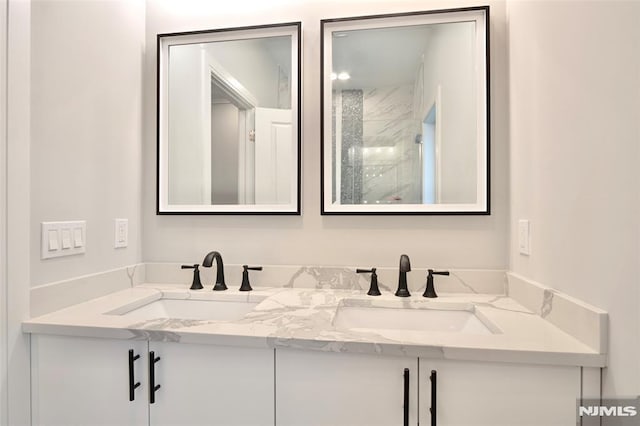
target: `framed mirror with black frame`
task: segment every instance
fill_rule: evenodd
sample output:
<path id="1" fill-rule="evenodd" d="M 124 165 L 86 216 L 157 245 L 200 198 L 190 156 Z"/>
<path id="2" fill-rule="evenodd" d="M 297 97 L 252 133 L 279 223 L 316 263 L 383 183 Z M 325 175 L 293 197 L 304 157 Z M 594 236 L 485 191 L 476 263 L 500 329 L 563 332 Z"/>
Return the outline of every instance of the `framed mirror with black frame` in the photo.
<path id="1" fill-rule="evenodd" d="M 321 211 L 322 215 L 343 214 L 454 214 L 485 215 L 490 213 L 489 160 L 489 6 L 321 20 L 321 193 Z"/>
<path id="2" fill-rule="evenodd" d="M 157 214 L 300 214 L 301 146 L 301 22 L 173 33 L 158 34 L 157 115 Z"/>

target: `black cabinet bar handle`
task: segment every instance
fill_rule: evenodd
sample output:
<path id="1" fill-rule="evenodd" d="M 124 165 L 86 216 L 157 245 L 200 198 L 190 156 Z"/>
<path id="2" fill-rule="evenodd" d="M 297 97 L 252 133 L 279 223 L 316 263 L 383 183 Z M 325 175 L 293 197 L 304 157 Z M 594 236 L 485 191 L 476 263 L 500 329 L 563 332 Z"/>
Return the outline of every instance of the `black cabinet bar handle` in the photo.
<path id="1" fill-rule="evenodd" d="M 161 358 L 155 356 L 155 351 L 149 351 L 149 385 L 150 383 L 149 392 L 149 403 L 151 404 L 155 403 L 155 392 L 160 389 L 161 385 L 155 385 L 155 365 Z"/>
<path id="2" fill-rule="evenodd" d="M 430 410 L 431 416 L 431 426 L 437 426 L 437 370 L 432 370 L 430 375 L 431 387 L 431 406 Z"/>
<path id="3" fill-rule="evenodd" d="M 140 382 L 135 382 L 134 371 L 134 362 L 140 358 L 140 355 L 134 355 L 134 351 L 131 349 L 129 352 L 128 357 L 129 379 L 129 401 L 134 401 L 135 397 L 134 390 L 140 386 Z"/>
<path id="4" fill-rule="evenodd" d="M 409 369 L 405 367 L 404 372 L 404 394 L 403 417 L 403 426 L 409 426 Z"/>

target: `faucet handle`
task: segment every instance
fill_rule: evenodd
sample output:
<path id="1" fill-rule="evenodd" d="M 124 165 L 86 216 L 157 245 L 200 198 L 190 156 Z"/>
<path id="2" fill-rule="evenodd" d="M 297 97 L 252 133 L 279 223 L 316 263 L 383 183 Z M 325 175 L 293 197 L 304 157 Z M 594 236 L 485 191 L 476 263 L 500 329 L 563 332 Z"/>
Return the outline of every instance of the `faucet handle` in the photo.
<path id="1" fill-rule="evenodd" d="M 376 268 L 366 269 L 357 268 L 355 273 L 371 273 L 371 276 L 370 287 L 367 293 L 367 295 L 373 296 L 377 296 L 381 295 L 381 293 L 378 287 L 378 283 L 376 271 Z"/>
<path id="2" fill-rule="evenodd" d="M 193 279 L 192 284 L 190 288 L 190 290 L 198 290 L 203 289 L 203 287 L 200 279 L 199 264 L 194 264 L 192 265 L 181 265 L 181 269 L 194 269 Z"/>
<path id="3" fill-rule="evenodd" d="M 249 281 L 249 275 L 248 271 L 251 270 L 261 271 L 264 268 L 261 266 L 254 266 L 250 267 L 247 265 L 243 265 L 243 274 L 241 286 L 239 290 L 240 291 L 252 291 L 252 288 Z"/>
<path id="4" fill-rule="evenodd" d="M 435 291 L 434 286 L 434 279 L 433 275 L 446 275 L 446 276 L 450 275 L 450 271 L 435 271 L 432 269 L 428 269 L 428 273 L 426 286 L 425 291 L 423 294 L 423 297 L 432 298 L 436 298 L 438 297 Z"/>

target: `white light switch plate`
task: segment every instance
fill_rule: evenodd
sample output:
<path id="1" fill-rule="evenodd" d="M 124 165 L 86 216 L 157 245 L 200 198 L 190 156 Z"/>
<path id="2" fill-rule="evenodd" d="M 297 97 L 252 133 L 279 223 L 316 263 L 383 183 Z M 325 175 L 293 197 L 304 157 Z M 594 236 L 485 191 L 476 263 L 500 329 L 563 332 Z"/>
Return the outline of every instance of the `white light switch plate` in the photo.
<path id="1" fill-rule="evenodd" d="M 530 255 L 530 224 L 528 220 L 519 220 L 518 225 L 518 240 L 519 250 L 520 254 L 526 255 Z"/>
<path id="2" fill-rule="evenodd" d="M 41 222 L 41 259 L 47 259 L 51 258 L 81 254 L 86 252 L 86 221 L 65 221 L 61 222 Z"/>
<path id="3" fill-rule="evenodd" d="M 128 219 L 115 219 L 115 225 L 114 248 L 122 248 L 128 246 Z"/>

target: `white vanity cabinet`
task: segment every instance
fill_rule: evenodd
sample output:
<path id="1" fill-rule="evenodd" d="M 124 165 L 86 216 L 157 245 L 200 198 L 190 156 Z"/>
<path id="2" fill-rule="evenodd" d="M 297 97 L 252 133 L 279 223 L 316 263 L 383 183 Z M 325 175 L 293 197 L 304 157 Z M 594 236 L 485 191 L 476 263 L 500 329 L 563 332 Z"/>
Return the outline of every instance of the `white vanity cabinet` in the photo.
<path id="1" fill-rule="evenodd" d="M 365 426 L 413 425 L 417 425 L 418 377 L 418 365 L 417 358 L 400 357 L 389 357 L 372 354 L 358 354 L 276 349 L 276 425 L 281 426 Z M 405 396 L 408 400 L 407 412 L 405 421 Z M 407 388 L 405 392 L 405 377 L 407 377 Z"/>
<path id="2" fill-rule="evenodd" d="M 32 334 L 32 425 L 86 426 L 169 425 L 274 425 L 274 350 L 266 349 L 107 339 L 80 338 Z M 150 391 L 152 375 L 156 386 L 160 386 L 152 395 Z M 133 365 L 132 387 L 130 386 L 129 363 Z M 151 352 L 158 361 L 150 365 Z M 133 362 L 129 361 L 129 350 L 133 350 Z M 134 399 L 130 401 L 130 389 Z"/>
<path id="3" fill-rule="evenodd" d="M 576 367 L 447 360 L 370 354 L 324 352 L 315 350 L 273 349 L 57 336 L 32 334 L 32 424 L 46 426 L 210 425 L 347 426 L 403 425 L 444 426 L 555 426 L 576 424 L 576 400 L 592 391 L 584 387 L 583 369 Z M 433 399 L 435 398 L 436 417 L 432 418 Z M 599 380 L 590 385 L 597 392 Z M 152 385 L 160 387 L 151 393 Z"/>
<path id="4" fill-rule="evenodd" d="M 146 341 L 138 341 L 82 338 L 33 334 L 31 340 L 32 424 L 38 426 L 113 426 L 135 426 L 148 424 L 147 384 Z M 129 350 L 141 357 L 132 362 L 134 383 L 141 383 L 133 392 L 134 401 L 130 401 L 129 372 Z"/>
<path id="5" fill-rule="evenodd" d="M 149 342 L 149 351 L 161 359 L 154 365 L 155 384 L 161 386 L 155 393 L 155 402 L 150 405 L 150 425 L 155 426 L 219 425 L 232 426 L 274 425 L 274 350 L 223 346 L 157 342 Z"/>
<path id="6" fill-rule="evenodd" d="M 383 425 L 466 426 L 563 426 L 576 424 L 576 403 L 581 395 L 581 368 L 575 367 L 457 361 L 361 354 L 354 354 L 276 349 L 276 417 L 278 426 L 308 425 L 319 426 Z M 403 415 L 403 371 L 409 368 L 409 410 L 406 424 Z M 431 410 L 434 394 L 436 410 L 434 419 Z"/>
<path id="7" fill-rule="evenodd" d="M 579 367 L 544 366 L 485 362 L 472 362 L 436 360 L 420 358 L 420 404 L 419 408 L 420 425 L 455 426 L 465 425 L 484 426 L 563 426 L 576 424 L 576 402 L 581 396 L 581 371 Z M 432 418 L 431 406 L 435 394 L 436 418 Z"/>

